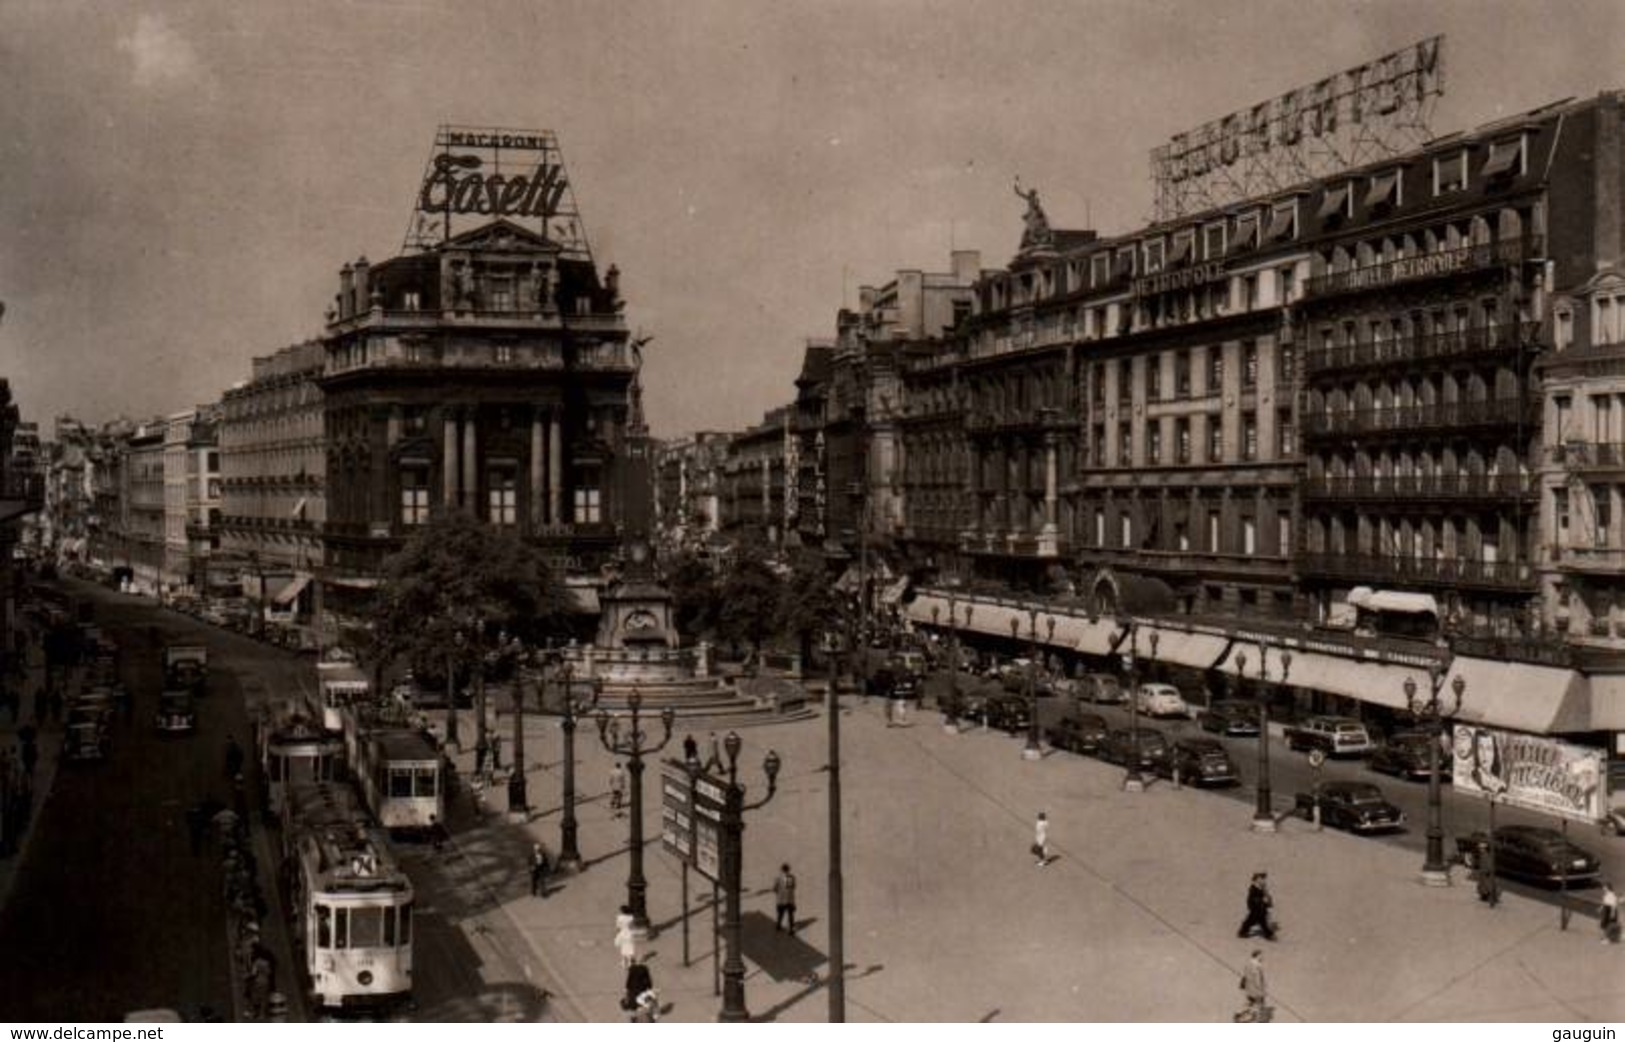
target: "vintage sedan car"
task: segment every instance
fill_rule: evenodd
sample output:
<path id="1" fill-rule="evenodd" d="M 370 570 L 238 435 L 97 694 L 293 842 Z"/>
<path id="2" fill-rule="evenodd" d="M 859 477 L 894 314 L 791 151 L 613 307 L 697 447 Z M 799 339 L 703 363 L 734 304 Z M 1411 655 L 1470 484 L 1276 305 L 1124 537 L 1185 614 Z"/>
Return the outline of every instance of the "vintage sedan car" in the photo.
<path id="1" fill-rule="evenodd" d="M 1137 731 L 1138 757 L 1137 766 L 1143 770 L 1157 771 L 1169 754 L 1169 746 L 1162 732 L 1146 727 L 1139 727 Z M 1121 728 L 1110 731 L 1100 745 L 1100 757 L 1108 762 L 1128 766 L 1135 760 L 1136 729 Z"/>
<path id="2" fill-rule="evenodd" d="M 1259 733 L 1257 704 L 1242 701 L 1222 700 L 1211 704 L 1199 717 L 1199 725 L 1206 731 L 1231 737 L 1256 737 Z"/>
<path id="3" fill-rule="evenodd" d="M 161 692 L 155 719 L 157 731 L 161 734 L 188 734 L 195 732 L 197 725 L 197 713 L 196 702 L 190 691 L 178 690 Z"/>
<path id="4" fill-rule="evenodd" d="M 1076 713 L 1061 718 L 1050 725 L 1046 732 L 1049 744 L 1057 748 L 1077 753 L 1093 754 L 1097 752 L 1109 729 L 1107 721 L 1096 713 Z"/>
<path id="5" fill-rule="evenodd" d="M 1625 836 L 1625 806 L 1615 806 L 1607 810 L 1601 823 L 1602 831 L 1617 836 Z"/>
<path id="6" fill-rule="evenodd" d="M 1180 691 L 1172 685 L 1164 683 L 1144 683 L 1139 686 L 1136 692 L 1136 700 L 1138 712 L 1157 718 L 1188 718 L 1192 715 L 1190 706 L 1186 703 Z"/>
<path id="7" fill-rule="evenodd" d="M 1181 783 L 1201 786 L 1221 786 L 1238 784 L 1240 780 L 1239 770 L 1223 745 L 1215 739 L 1203 737 L 1181 738 L 1173 743 L 1165 760 L 1159 769 L 1162 774 L 1171 777 L 1177 767 Z"/>
<path id="8" fill-rule="evenodd" d="M 1508 825 L 1497 828 L 1494 833 L 1494 869 L 1496 874 L 1552 886 L 1585 886 L 1594 884 L 1600 875 L 1601 863 L 1596 855 L 1565 838 L 1559 830 L 1540 826 Z M 1489 837 L 1481 830 L 1457 839 L 1458 851 L 1468 868 L 1476 868 L 1484 861 L 1489 849 Z"/>
<path id="9" fill-rule="evenodd" d="M 1099 704 L 1122 704 L 1125 700 L 1122 687 L 1117 677 L 1110 674 L 1094 673 L 1083 678 L 1083 697 L 1092 702 Z"/>
<path id="10" fill-rule="evenodd" d="M 1364 725 L 1356 719 L 1336 716 L 1311 716 L 1285 729 L 1285 738 L 1288 748 L 1297 751 L 1319 750 L 1329 757 L 1354 756 L 1368 752 L 1375 746 Z"/>
<path id="11" fill-rule="evenodd" d="M 989 694 L 985 704 L 986 719 L 989 726 L 1014 734 L 1026 730 L 1030 725 L 1031 718 L 1029 701 L 1024 697 L 1006 692 Z"/>
<path id="12" fill-rule="evenodd" d="M 66 726 L 62 753 L 68 762 L 95 762 L 105 760 L 110 754 L 111 741 L 108 728 L 103 723 L 92 721 L 83 721 Z"/>
<path id="13" fill-rule="evenodd" d="M 1362 834 L 1403 828 L 1406 820 L 1403 810 L 1387 800 L 1378 786 L 1368 782 L 1332 780 L 1324 782 L 1311 791 L 1296 793 L 1295 811 L 1305 818 L 1312 819 L 1317 801 L 1320 807 L 1321 821 L 1325 825 Z"/>
<path id="14" fill-rule="evenodd" d="M 1430 776 L 1429 747 L 1437 742 L 1425 732 L 1401 732 L 1393 735 L 1370 753 L 1367 763 L 1371 770 L 1413 780 L 1426 781 Z M 1440 775 L 1442 780 L 1449 780 L 1452 771 L 1449 756 L 1440 755 Z"/>

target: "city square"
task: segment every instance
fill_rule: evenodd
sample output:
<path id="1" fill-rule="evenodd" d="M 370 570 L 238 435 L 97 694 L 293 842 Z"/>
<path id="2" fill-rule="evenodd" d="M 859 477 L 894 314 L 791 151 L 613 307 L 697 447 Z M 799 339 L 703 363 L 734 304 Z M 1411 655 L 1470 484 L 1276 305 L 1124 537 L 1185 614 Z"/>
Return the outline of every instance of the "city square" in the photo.
<path id="1" fill-rule="evenodd" d="M 1625 881 L 1625 92 L 1604 77 L 1619 9 L 1580 1 L 1559 28 L 1538 3 L 1285 8 L 1237 4 L 1205 45 L 1169 43 L 1198 7 L 944 5 L 912 20 L 907 2 L 853 11 L 703 0 L 709 20 L 640 0 L 587 12 L 481 0 L 482 25 L 459 25 L 449 5 L 365 6 L 116 6 L 86 35 L 49 4 L 27 0 L 0 13 L 29 101 L 0 116 L 23 164 L 0 209 L 18 229 L 0 261 L 0 1012 L 11 1023 L 1606 1023 L 1625 1019 L 1617 885 Z M 83 214 L 47 205 L 58 177 L 85 188 Z M 1216 58 L 1265 34 L 1280 42 L 1244 64 Z M 1173 59 L 1184 68 L 1144 91 L 1127 79 Z M 1085 87 L 1082 110 L 1050 96 L 1056 81 Z M 1002 67 L 1009 90 L 955 74 Z"/>

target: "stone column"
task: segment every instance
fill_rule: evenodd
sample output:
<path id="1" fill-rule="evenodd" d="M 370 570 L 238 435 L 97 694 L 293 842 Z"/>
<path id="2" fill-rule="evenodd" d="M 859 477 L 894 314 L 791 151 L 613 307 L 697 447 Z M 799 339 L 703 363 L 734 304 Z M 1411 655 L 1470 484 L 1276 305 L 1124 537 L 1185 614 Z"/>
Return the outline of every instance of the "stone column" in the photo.
<path id="1" fill-rule="evenodd" d="M 1058 464 L 1056 438 L 1052 432 L 1044 435 L 1045 472 L 1044 528 L 1052 534 L 1056 530 L 1058 493 Z"/>
<path id="2" fill-rule="evenodd" d="M 479 485 L 478 478 L 477 445 L 477 414 L 472 411 L 465 420 L 463 426 L 461 501 L 464 509 L 477 516 L 479 512 L 476 500 Z"/>
<path id="3" fill-rule="evenodd" d="M 546 519 L 544 515 L 544 473 L 546 448 L 543 420 L 540 410 L 536 410 L 532 416 L 529 467 L 528 523 L 531 530 L 535 531 L 542 527 Z"/>
<path id="4" fill-rule="evenodd" d="M 551 415 L 548 431 L 548 475 L 547 479 L 548 495 L 548 518 L 552 524 L 563 524 L 564 520 L 561 511 L 562 481 L 562 442 L 561 421 L 556 409 Z"/>
<path id="5" fill-rule="evenodd" d="M 443 456 L 442 460 L 443 504 L 448 507 L 456 507 L 460 500 L 459 473 L 459 443 L 458 418 L 453 411 L 447 410 L 443 422 Z"/>

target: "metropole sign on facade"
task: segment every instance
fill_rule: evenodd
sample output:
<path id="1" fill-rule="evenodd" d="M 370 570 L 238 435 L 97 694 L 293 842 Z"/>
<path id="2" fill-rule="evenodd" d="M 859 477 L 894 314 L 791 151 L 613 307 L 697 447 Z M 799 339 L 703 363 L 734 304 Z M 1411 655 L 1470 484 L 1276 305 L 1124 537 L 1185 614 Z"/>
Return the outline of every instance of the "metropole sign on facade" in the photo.
<path id="1" fill-rule="evenodd" d="M 662 777 L 662 846 L 666 851 L 697 870 L 701 875 L 715 883 L 721 882 L 722 819 L 726 801 L 726 782 L 702 772 L 690 773 L 686 764 L 676 761 L 667 761 Z"/>
<path id="2" fill-rule="evenodd" d="M 1459 723 L 1454 726 L 1453 783 L 1457 791 L 1576 820 L 1594 822 L 1602 819 L 1604 804 L 1604 752 L 1549 738 Z"/>

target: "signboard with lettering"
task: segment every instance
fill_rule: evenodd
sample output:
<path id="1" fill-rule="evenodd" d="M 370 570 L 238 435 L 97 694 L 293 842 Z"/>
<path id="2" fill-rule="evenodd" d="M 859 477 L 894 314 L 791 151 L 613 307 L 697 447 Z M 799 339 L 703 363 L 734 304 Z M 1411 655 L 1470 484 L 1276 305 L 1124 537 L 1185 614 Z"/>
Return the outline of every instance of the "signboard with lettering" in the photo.
<path id="1" fill-rule="evenodd" d="M 1429 104 L 1443 94 L 1442 36 L 1435 36 L 1181 133 L 1151 152 L 1152 172 L 1158 187 L 1156 220 L 1168 220 L 1191 211 L 1261 194 L 1417 145 L 1432 136 L 1426 125 Z M 1271 170 L 1266 158 L 1279 152 L 1283 160 L 1278 170 Z"/>
<path id="2" fill-rule="evenodd" d="M 588 247 L 555 134 L 551 131 L 451 126 L 440 126 L 418 192 L 405 246 L 408 251 L 429 249 L 460 233 L 498 218 L 523 226 L 561 245 L 566 255 L 586 258 Z"/>
<path id="3" fill-rule="evenodd" d="M 1454 729 L 1453 782 L 1457 791 L 1481 797 L 1493 797 L 1505 803 L 1583 821 L 1595 822 L 1603 818 L 1605 750 L 1584 747 L 1549 738 L 1457 723 Z"/>
<path id="4" fill-rule="evenodd" d="M 666 764 L 662 777 L 662 846 L 666 851 L 694 868 L 705 878 L 718 883 L 722 882 L 723 820 L 726 804 L 726 780 L 699 771 L 691 776 L 685 764 L 673 761 Z"/>

